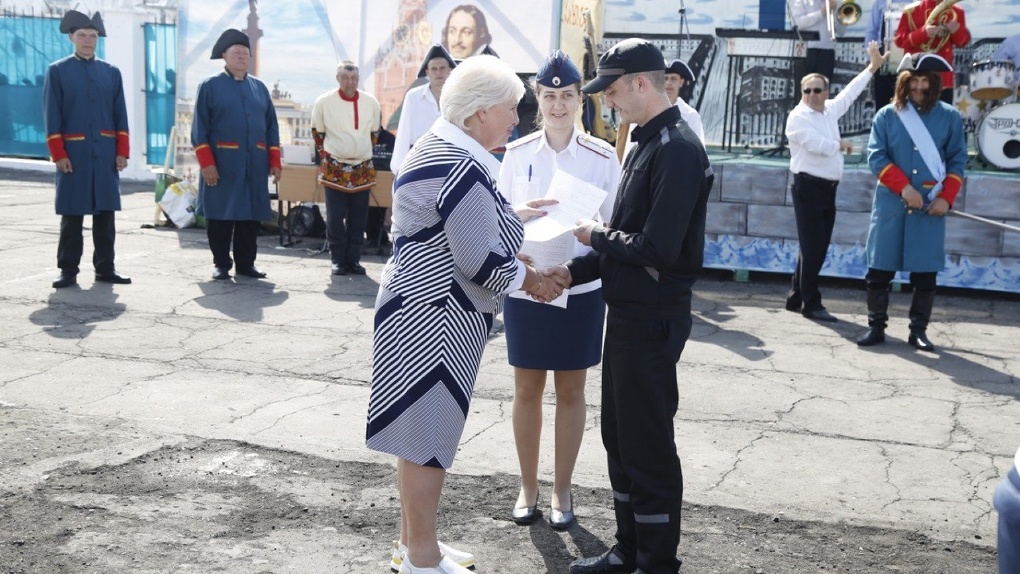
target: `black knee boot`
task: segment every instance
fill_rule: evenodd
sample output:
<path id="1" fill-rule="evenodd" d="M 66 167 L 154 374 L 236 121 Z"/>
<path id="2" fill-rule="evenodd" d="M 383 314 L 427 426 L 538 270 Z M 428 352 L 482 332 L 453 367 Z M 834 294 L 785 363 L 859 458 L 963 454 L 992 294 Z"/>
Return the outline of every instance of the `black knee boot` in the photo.
<path id="1" fill-rule="evenodd" d="M 879 288 L 875 288 L 869 285 L 867 289 L 867 300 L 869 329 L 865 335 L 857 340 L 857 345 L 862 347 L 871 346 L 885 341 L 884 333 L 888 320 L 889 286 L 885 284 Z"/>
<path id="2" fill-rule="evenodd" d="M 915 289 L 909 313 L 909 323 L 910 334 L 908 338 L 908 343 L 920 350 L 932 352 L 936 349 L 926 336 L 926 329 L 928 325 L 933 307 L 935 293 L 935 289 Z"/>

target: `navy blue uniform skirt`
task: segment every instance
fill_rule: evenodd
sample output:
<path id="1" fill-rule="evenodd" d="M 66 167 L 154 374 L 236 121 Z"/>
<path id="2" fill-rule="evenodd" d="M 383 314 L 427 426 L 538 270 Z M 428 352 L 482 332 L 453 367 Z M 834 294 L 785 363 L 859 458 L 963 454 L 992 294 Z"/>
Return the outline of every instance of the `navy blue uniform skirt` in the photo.
<path id="1" fill-rule="evenodd" d="M 601 288 L 585 293 L 569 295 L 566 309 L 512 297 L 506 299 L 503 312 L 509 363 L 514 367 L 538 370 L 582 370 L 598 364 L 601 359 L 602 340 L 606 306 L 601 294 Z"/>

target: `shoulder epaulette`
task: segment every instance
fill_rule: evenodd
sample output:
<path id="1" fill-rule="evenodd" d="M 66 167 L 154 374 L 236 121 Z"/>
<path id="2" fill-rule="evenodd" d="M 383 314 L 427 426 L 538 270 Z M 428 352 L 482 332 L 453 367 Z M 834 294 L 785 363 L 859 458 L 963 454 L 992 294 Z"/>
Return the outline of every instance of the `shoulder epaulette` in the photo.
<path id="1" fill-rule="evenodd" d="M 608 143 L 596 137 L 585 134 L 579 134 L 576 139 L 579 146 L 608 159 L 615 155 L 615 149 L 611 147 Z"/>
<path id="2" fill-rule="evenodd" d="M 527 143 L 531 142 L 542 136 L 542 130 L 537 130 L 532 133 L 513 141 L 508 143 L 504 148 L 508 151 Z"/>

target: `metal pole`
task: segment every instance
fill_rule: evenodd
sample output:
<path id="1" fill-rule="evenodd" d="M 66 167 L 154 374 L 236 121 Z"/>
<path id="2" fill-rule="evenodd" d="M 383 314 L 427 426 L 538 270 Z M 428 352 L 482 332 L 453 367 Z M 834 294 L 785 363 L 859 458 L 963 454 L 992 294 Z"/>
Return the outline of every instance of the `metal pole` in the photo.
<path id="1" fill-rule="evenodd" d="M 953 215 L 981 223 L 994 226 L 1009 231 L 1020 232 L 1020 227 L 1018 227 L 1001 222 L 970 214 L 956 210 L 951 210 L 947 212 L 949 215 Z"/>
<path id="2" fill-rule="evenodd" d="M 679 25 L 677 51 L 677 58 L 682 60 L 682 39 L 684 36 L 686 27 L 686 36 L 687 40 L 690 40 L 689 26 L 687 24 L 686 13 L 686 9 L 684 0 L 680 0 L 680 7 L 678 12 L 680 16 Z"/>

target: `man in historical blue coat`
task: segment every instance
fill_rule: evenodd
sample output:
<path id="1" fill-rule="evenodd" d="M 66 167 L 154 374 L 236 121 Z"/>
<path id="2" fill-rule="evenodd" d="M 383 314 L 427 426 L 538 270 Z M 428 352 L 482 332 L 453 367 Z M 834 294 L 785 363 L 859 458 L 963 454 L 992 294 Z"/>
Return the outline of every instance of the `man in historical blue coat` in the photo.
<path id="1" fill-rule="evenodd" d="M 60 24 L 60 32 L 67 34 L 74 47 L 74 54 L 53 63 L 47 69 L 44 88 L 44 112 L 49 153 L 56 166 L 56 212 L 61 218 L 57 257 L 61 275 L 51 284 L 55 289 L 75 285 L 83 249 L 83 221 L 85 214 L 93 217 L 93 262 L 97 281 L 121 284 L 131 284 L 131 279 L 117 273 L 114 264 L 115 221 L 114 212 L 121 209 L 118 172 L 126 167 L 129 154 L 128 120 L 121 75 L 119 69 L 95 57 L 98 38 L 106 36 L 100 13 L 95 13 L 91 19 L 83 13 L 72 10 L 66 13 Z"/>
<path id="2" fill-rule="evenodd" d="M 856 343 L 862 347 L 882 343 L 888 318 L 889 287 L 896 271 L 909 271 L 913 294 L 909 315 L 909 344 L 923 351 L 934 351 L 934 346 L 925 335 L 934 303 L 937 272 L 945 267 L 945 216 L 962 187 L 967 156 L 966 141 L 961 117 L 954 107 L 939 100 L 942 88 L 940 73 L 953 72 L 950 63 L 935 53 L 904 57 L 900 65 L 893 102 L 880 110 L 875 116 L 868 147 L 870 168 L 878 179 L 867 243 L 868 270 L 866 279 L 869 331 Z"/>
<path id="3" fill-rule="evenodd" d="M 192 143 L 201 168 L 199 188 L 199 213 L 207 217 L 207 234 L 214 263 L 213 280 L 229 280 L 231 267 L 236 263 L 236 274 L 258 279 L 267 276 L 255 266 L 258 234 L 261 222 L 272 218 L 267 177 L 272 175 L 274 183 L 279 181 L 282 172 L 279 135 L 276 113 L 269 91 L 263 83 L 247 73 L 251 56 L 249 38 L 239 30 L 229 29 L 220 36 L 213 49 L 211 59 L 224 59 L 224 71 L 203 81 L 198 88 L 192 128 Z M 233 241 L 233 261 L 230 255 Z"/>

